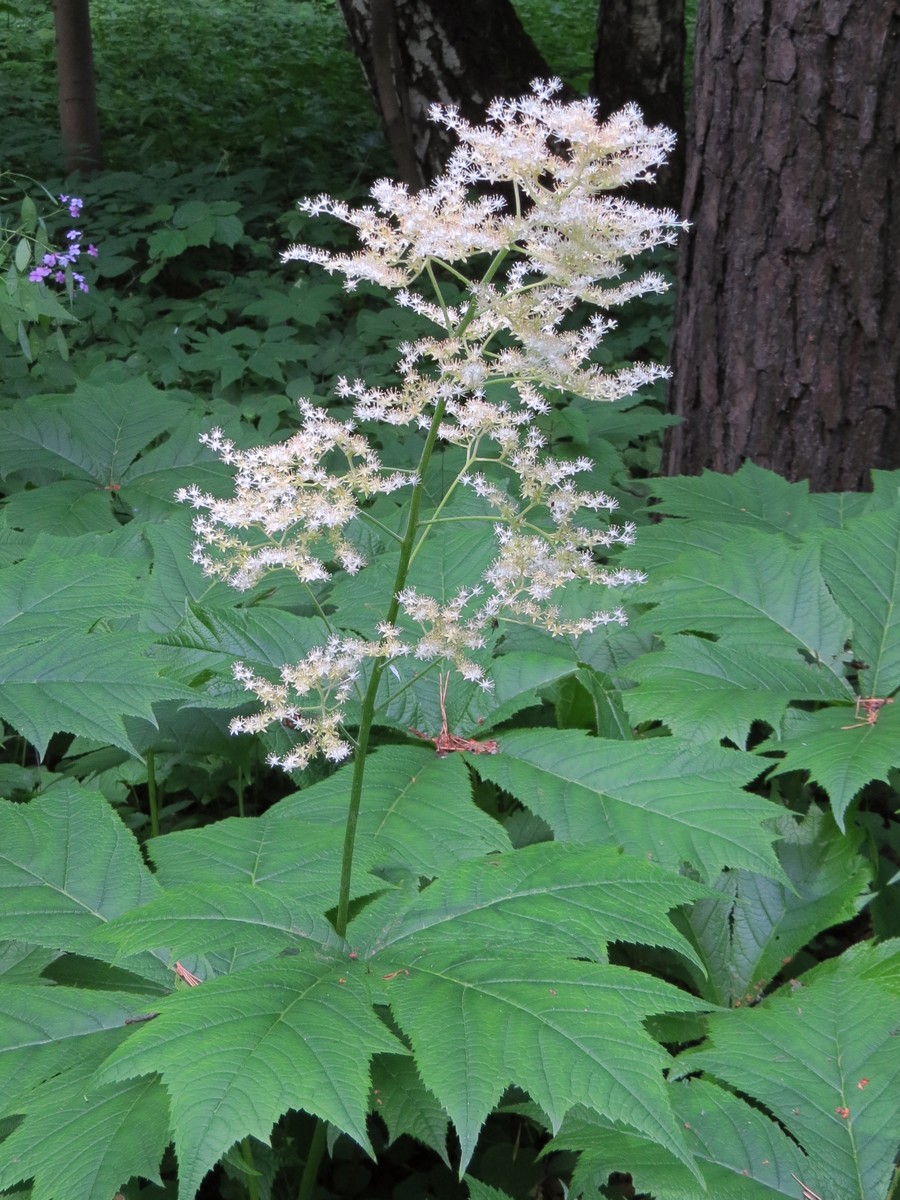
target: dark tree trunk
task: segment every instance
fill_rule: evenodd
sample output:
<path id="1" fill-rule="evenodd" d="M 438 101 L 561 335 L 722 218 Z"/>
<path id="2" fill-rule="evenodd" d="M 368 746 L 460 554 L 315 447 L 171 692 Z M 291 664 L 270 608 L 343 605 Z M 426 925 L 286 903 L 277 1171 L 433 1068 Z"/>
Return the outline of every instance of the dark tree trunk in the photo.
<path id="1" fill-rule="evenodd" d="M 684 181 L 685 151 L 684 59 L 685 49 L 684 0 L 601 0 L 597 25 L 597 37 L 591 93 L 598 101 L 602 115 L 607 116 L 631 102 L 639 104 L 648 125 L 665 124 L 677 134 L 678 142 L 668 164 L 659 171 L 652 202 L 658 206 L 680 209 Z"/>
<path id="2" fill-rule="evenodd" d="M 77 170 L 87 175 L 102 169 L 102 153 L 96 99 L 89 7 L 89 0 L 53 0 L 58 80 L 61 137 L 66 171 L 70 173 Z"/>
<path id="3" fill-rule="evenodd" d="M 695 224 L 683 242 L 673 358 L 673 409 L 687 421 L 670 435 L 663 460 L 667 473 L 694 474 L 706 467 L 731 473 L 747 458 L 796 480 L 808 478 L 817 491 L 866 488 L 870 469 L 900 467 L 900 171 L 900 15 L 894 4 L 875 0 L 699 0 L 694 99 L 689 145 L 684 215 Z"/>
<path id="4" fill-rule="evenodd" d="M 457 104 L 464 117 L 475 122 L 484 121 L 484 109 L 494 97 L 524 94 L 532 79 L 550 74 L 544 60 L 520 23 L 509 0 L 479 0 L 477 6 L 450 0 L 339 0 L 352 43 L 367 78 L 402 180 L 417 188 L 439 173 L 456 141 L 427 119 L 431 103 Z"/>

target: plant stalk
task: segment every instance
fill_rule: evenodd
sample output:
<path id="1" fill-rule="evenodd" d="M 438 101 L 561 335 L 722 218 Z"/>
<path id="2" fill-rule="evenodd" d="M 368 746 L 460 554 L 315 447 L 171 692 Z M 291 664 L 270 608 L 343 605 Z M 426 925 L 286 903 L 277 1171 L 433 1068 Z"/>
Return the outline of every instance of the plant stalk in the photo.
<path id="1" fill-rule="evenodd" d="M 149 749 L 146 754 L 145 763 L 147 771 L 147 782 L 150 823 L 150 832 L 152 837 L 158 836 L 160 831 L 159 814 L 159 799 L 155 774 L 155 750 Z"/>
<path id="2" fill-rule="evenodd" d="M 363 698 L 345 830 L 339 896 L 335 926 L 338 935 L 344 938 L 349 918 L 349 900 L 355 841 L 364 780 L 367 754 L 381 676 L 387 665 L 384 660 L 376 659 L 373 663 L 372 673 Z M 424 479 L 437 440 L 438 430 L 445 411 L 445 403 L 442 399 L 436 406 L 421 457 L 418 471 L 419 479 L 412 492 L 406 529 L 402 544 L 390 603 L 386 616 L 386 623 L 394 624 L 399 612 L 399 593 L 405 587 L 419 524 L 419 515 L 425 485 Z"/>
<path id="3" fill-rule="evenodd" d="M 316 1122 L 310 1142 L 306 1160 L 303 1170 L 298 1193 L 298 1200 L 312 1200 L 320 1165 L 326 1145 L 327 1127 L 325 1121 L 320 1118 Z"/>

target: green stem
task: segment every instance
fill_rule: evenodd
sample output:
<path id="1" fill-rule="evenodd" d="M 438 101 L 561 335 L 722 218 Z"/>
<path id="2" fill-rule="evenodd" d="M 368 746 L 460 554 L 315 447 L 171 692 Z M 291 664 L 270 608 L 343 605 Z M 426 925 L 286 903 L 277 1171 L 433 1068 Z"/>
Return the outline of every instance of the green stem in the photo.
<path id="1" fill-rule="evenodd" d="M 317 1119 L 310 1143 L 298 1193 L 298 1200 L 311 1200 L 318 1176 L 319 1169 L 326 1145 L 327 1129 L 326 1121 Z"/>
<path id="2" fill-rule="evenodd" d="M 249 1200 L 259 1200 L 259 1192 L 257 1184 L 257 1175 L 254 1163 L 250 1138 L 248 1137 L 242 1140 L 241 1145 L 241 1155 L 247 1170 L 246 1183 L 247 1191 Z"/>
<path id="3" fill-rule="evenodd" d="M 160 831 L 159 814 L 159 800 L 155 775 L 155 752 L 151 749 L 146 752 L 145 764 L 147 771 L 147 785 L 148 793 L 151 837 L 157 837 Z"/>
<path id="4" fill-rule="evenodd" d="M 345 936 L 349 916 L 350 887 L 355 843 L 369 743 L 380 679 L 388 663 L 382 658 L 373 661 L 372 673 L 362 701 L 359 727 L 345 831 L 339 897 L 335 926 L 338 936 Z M 399 594 L 405 587 L 419 524 L 419 514 L 425 487 L 424 480 L 437 439 L 439 427 L 445 411 L 445 400 L 437 403 L 420 460 L 418 473 L 419 481 L 414 487 L 410 502 L 406 530 L 400 550 L 400 555 L 389 607 L 385 618 L 387 624 L 394 625 L 399 612 Z"/>

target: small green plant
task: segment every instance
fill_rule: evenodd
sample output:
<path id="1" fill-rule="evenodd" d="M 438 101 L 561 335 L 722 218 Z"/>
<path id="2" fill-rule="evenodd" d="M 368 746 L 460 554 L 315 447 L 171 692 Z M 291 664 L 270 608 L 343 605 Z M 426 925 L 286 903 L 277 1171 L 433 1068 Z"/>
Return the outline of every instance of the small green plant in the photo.
<path id="1" fill-rule="evenodd" d="M 80 221 L 83 203 L 79 197 L 60 195 L 57 202 L 45 189 L 41 189 L 52 208 L 47 217 L 41 215 L 32 196 L 26 192 L 21 199 L 17 223 L 0 225 L 0 270 L 3 274 L 3 284 L 0 288 L 0 329 L 9 342 L 17 344 L 29 365 L 47 346 L 51 329 L 53 348 L 64 358 L 68 358 L 68 348 L 62 326 L 77 319 L 71 312 L 76 292 L 88 292 L 89 286 L 80 268 L 82 231 L 72 228 L 66 231 L 64 248 L 54 248 L 46 221 L 64 210 L 72 222 Z M 66 294 L 69 304 L 68 308 L 60 302 L 52 289 Z M 97 248 L 91 243 L 86 248 L 86 257 L 97 257 Z M 4 179 L 15 184 L 29 182 L 7 173 Z"/>

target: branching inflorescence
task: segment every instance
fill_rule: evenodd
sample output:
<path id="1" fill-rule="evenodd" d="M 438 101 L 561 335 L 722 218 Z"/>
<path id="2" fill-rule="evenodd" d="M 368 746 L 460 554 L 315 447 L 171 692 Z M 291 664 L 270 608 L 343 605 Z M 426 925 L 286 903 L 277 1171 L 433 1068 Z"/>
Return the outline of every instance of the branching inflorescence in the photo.
<path id="1" fill-rule="evenodd" d="M 190 487 L 178 495 L 206 512 L 195 520 L 195 559 L 206 573 L 248 589 L 270 568 L 287 567 L 306 583 L 327 580 L 335 568 L 355 574 L 366 562 L 349 530 L 375 495 L 409 487 L 411 496 L 397 579 L 376 642 L 336 634 L 299 664 L 285 667 L 278 685 L 237 666 L 237 676 L 263 703 L 262 713 L 233 722 L 233 731 L 258 730 L 278 720 L 304 732 L 305 742 L 279 761 L 288 768 L 304 766 L 316 752 L 338 762 L 350 749 L 341 731 L 342 704 L 355 689 L 365 659 L 375 659 L 377 672 L 406 654 L 421 660 L 447 660 L 471 683 L 489 689 L 492 681 L 472 656 L 498 621 L 528 622 L 556 634 L 578 634 L 627 619 L 621 607 L 564 616 L 560 590 L 576 579 L 608 588 L 642 581 L 640 573 L 603 565 L 609 549 L 633 542 L 634 527 L 599 520 L 618 506 L 612 496 L 578 489 L 574 479 L 593 465 L 583 456 L 566 462 L 549 456 L 538 424 L 554 393 L 574 393 L 596 401 L 616 401 L 667 373 L 654 363 L 606 373 L 592 356 L 614 322 L 604 315 L 582 316 L 586 305 L 606 310 L 667 285 L 655 271 L 623 281 L 624 266 L 653 246 L 673 244 L 683 224 L 672 211 L 656 210 L 607 193 L 652 176 L 674 144 L 670 130 L 647 127 L 633 105 L 600 124 L 592 101 L 558 102 L 556 81 L 536 82 L 526 97 L 493 103 L 485 126 L 473 127 L 452 108 L 434 106 L 431 117 L 456 132 L 460 142 L 441 177 L 418 194 L 385 179 L 371 189 L 373 204 L 357 210 L 323 195 L 300 204 L 305 213 L 331 215 L 355 227 L 362 249 L 349 255 L 295 245 L 284 255 L 344 276 L 347 290 L 366 280 L 396 290 L 397 303 L 427 318 L 440 332 L 400 346 L 398 387 L 380 388 L 341 378 L 337 395 L 352 402 L 356 422 L 418 427 L 423 433 L 423 453 L 417 472 L 388 468 L 353 422 L 335 420 L 315 404 L 301 403 L 302 429 L 284 443 L 240 452 L 215 429 L 205 440 L 236 472 L 235 497 L 221 501 Z M 482 577 L 449 599 L 430 596 L 408 583 L 410 563 L 459 484 L 482 498 L 497 553 Z M 422 479 L 437 440 L 462 448 L 465 463 L 434 512 L 420 515 Z M 510 201 L 474 189 L 501 183 Z M 431 300 L 413 288 L 425 283 L 433 290 Z M 463 299 L 448 300 L 448 279 Z"/>

